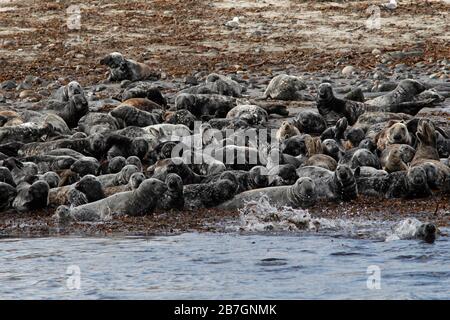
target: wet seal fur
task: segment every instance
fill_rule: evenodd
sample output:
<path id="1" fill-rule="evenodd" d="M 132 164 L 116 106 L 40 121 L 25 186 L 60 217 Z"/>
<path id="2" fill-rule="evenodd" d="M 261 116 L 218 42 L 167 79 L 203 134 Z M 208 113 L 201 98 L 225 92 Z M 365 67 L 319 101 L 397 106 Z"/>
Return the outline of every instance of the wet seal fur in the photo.
<path id="1" fill-rule="evenodd" d="M 314 182 L 311 178 L 305 177 L 301 177 L 291 186 L 278 186 L 252 190 L 241 193 L 237 195 L 232 199 L 218 206 L 219 209 L 230 210 L 235 210 L 244 207 L 246 203 L 253 201 L 257 201 L 262 197 L 267 197 L 270 204 L 279 207 L 288 206 L 294 208 L 306 208 L 311 206 L 316 202 L 315 191 L 316 187 Z"/>
<path id="2" fill-rule="evenodd" d="M 156 179 L 146 179 L 136 190 L 117 193 L 109 197 L 87 204 L 72 208 L 65 206 L 58 207 L 55 214 L 59 221 L 68 221 L 72 220 L 81 221 L 97 221 L 105 219 L 110 216 L 126 215 L 135 216 L 140 216 L 152 213 L 157 203 L 158 199 L 167 189 L 166 184 Z"/>

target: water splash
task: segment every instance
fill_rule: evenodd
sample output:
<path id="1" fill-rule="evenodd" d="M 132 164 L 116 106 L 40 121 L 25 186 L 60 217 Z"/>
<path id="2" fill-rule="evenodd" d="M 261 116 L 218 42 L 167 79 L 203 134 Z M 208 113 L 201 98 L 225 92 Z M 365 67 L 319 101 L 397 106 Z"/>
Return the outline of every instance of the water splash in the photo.
<path id="1" fill-rule="evenodd" d="M 409 218 L 399 221 L 370 220 L 362 218 L 340 219 L 335 219 L 312 217 L 308 210 L 300 209 L 294 209 L 290 207 L 277 208 L 271 204 L 266 196 L 263 196 L 256 201 L 247 202 L 243 208 L 239 210 L 240 214 L 240 230 L 244 232 L 319 232 L 354 238 L 360 238 L 373 239 L 387 241 L 399 240 L 416 238 L 418 229 L 423 223 L 414 218 Z"/>

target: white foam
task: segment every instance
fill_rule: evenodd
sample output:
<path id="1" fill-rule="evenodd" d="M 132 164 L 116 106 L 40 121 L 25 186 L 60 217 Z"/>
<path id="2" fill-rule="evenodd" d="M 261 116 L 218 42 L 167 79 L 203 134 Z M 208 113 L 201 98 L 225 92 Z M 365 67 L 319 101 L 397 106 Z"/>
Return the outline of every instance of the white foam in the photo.
<path id="1" fill-rule="evenodd" d="M 251 201 L 245 204 L 244 208 L 240 209 L 240 230 L 246 232 L 306 232 L 310 231 L 319 232 L 331 232 L 350 237 L 366 238 L 389 241 L 415 238 L 418 229 L 423 223 L 414 218 L 408 218 L 398 222 L 378 220 L 370 220 L 362 218 L 346 219 L 339 219 L 318 218 L 312 217 L 308 210 L 296 209 L 289 207 L 278 208 L 271 205 L 267 197 L 263 196 L 258 201 Z"/>

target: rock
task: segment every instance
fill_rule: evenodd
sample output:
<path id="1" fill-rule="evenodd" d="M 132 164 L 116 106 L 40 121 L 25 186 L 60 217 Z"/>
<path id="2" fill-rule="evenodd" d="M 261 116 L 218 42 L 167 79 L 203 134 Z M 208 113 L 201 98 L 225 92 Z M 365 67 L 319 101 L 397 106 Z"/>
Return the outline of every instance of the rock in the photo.
<path id="1" fill-rule="evenodd" d="M 352 75 L 355 70 L 356 69 L 352 66 L 347 66 L 343 68 L 341 72 L 342 72 L 343 75 L 348 76 Z"/>
<path id="2" fill-rule="evenodd" d="M 227 28 L 234 29 L 239 28 L 240 24 L 240 22 L 239 17 L 235 17 L 231 20 L 226 22 L 225 25 Z"/>
<path id="3" fill-rule="evenodd" d="M 19 84 L 16 88 L 17 91 L 26 90 L 28 90 L 32 88 L 32 85 L 30 83 L 26 82 L 23 82 Z"/>
<path id="4" fill-rule="evenodd" d="M 372 52 L 373 55 L 380 55 L 381 53 L 382 52 L 378 49 L 374 49 Z"/>
<path id="5" fill-rule="evenodd" d="M 428 77 L 431 79 L 436 79 L 440 77 L 440 74 L 439 73 L 436 73 L 432 74 Z"/>
<path id="6" fill-rule="evenodd" d="M 2 95 L 0 95 L 0 103 L 5 103 L 6 102 L 6 98 Z"/>
<path id="7" fill-rule="evenodd" d="M 129 80 L 123 80 L 120 85 L 121 88 L 126 88 L 130 85 L 131 81 Z"/>
<path id="8" fill-rule="evenodd" d="M 34 91 L 32 90 L 24 90 L 20 92 L 19 97 L 20 99 L 24 99 L 29 98 L 34 96 Z"/>
<path id="9" fill-rule="evenodd" d="M 1 89 L 11 90 L 16 88 L 17 87 L 17 83 L 13 80 L 8 80 L 4 81 L 1 85 Z"/>

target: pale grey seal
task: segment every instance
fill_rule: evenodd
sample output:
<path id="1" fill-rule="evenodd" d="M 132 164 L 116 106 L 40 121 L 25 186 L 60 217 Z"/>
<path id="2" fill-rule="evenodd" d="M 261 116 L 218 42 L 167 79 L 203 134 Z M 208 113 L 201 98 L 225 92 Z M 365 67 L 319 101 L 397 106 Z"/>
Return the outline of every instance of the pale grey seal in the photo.
<path id="1" fill-rule="evenodd" d="M 268 119 L 268 115 L 267 111 L 260 107 L 255 105 L 238 105 L 230 110 L 227 114 L 225 118 L 232 119 L 238 118 L 246 121 L 247 123 L 257 125 L 263 125 L 267 123 Z"/>
<path id="2" fill-rule="evenodd" d="M 312 206 L 316 200 L 316 195 L 315 191 L 316 187 L 314 182 L 311 178 L 305 177 L 301 177 L 292 186 L 280 186 L 257 189 L 244 192 L 237 195 L 232 199 L 218 206 L 219 209 L 229 210 L 233 210 L 241 208 L 251 201 L 257 201 L 262 197 L 267 197 L 271 205 L 278 207 L 282 207 L 286 206 L 294 208 L 306 208 Z"/>
<path id="3" fill-rule="evenodd" d="M 269 97 L 273 99 L 280 100 L 295 100 L 304 99 L 304 94 L 299 92 L 307 88 L 306 84 L 304 82 L 300 77 L 282 74 L 275 77 L 271 80 L 264 93 L 264 97 L 268 98 Z"/>
<path id="4" fill-rule="evenodd" d="M 65 206 L 60 206 L 56 211 L 55 215 L 59 220 L 96 221 L 104 219 L 111 216 L 129 215 L 130 216 L 140 216 L 152 213 L 160 197 L 166 192 L 167 188 L 165 183 L 156 179 L 146 179 L 136 190 L 117 193 L 106 198 L 97 201 L 72 208 Z"/>

